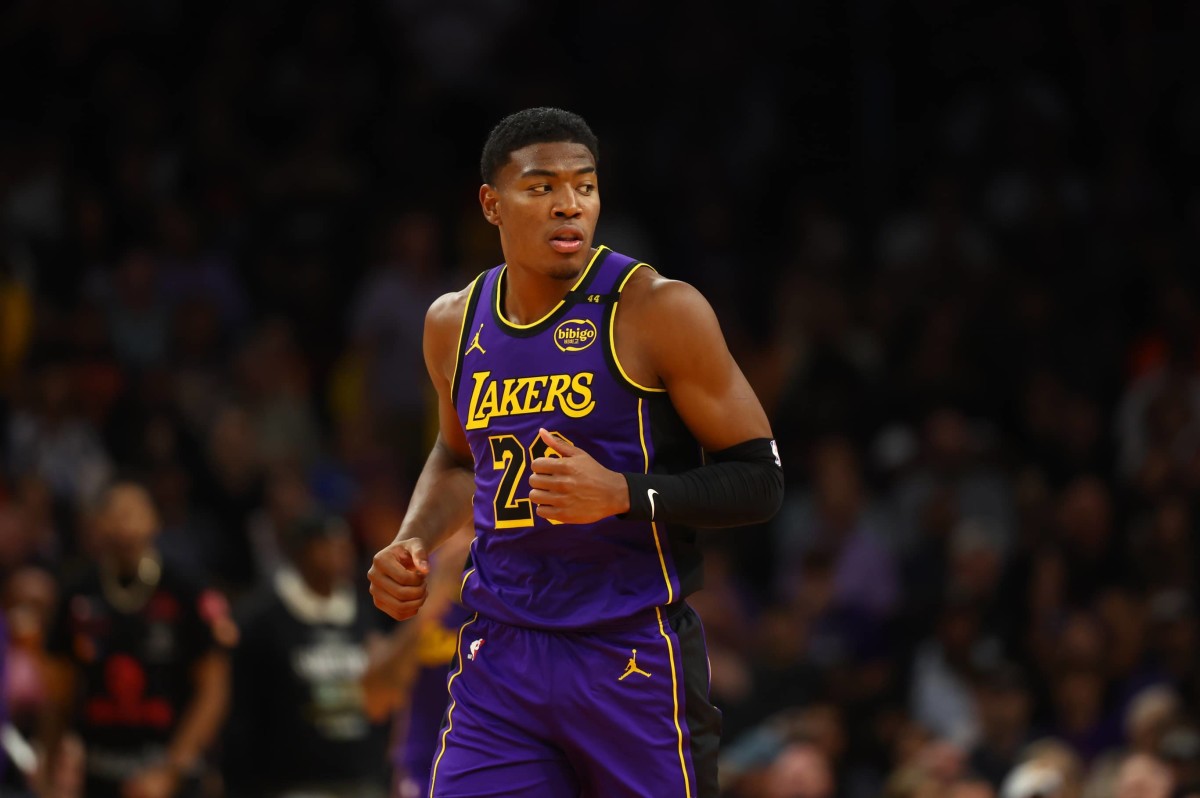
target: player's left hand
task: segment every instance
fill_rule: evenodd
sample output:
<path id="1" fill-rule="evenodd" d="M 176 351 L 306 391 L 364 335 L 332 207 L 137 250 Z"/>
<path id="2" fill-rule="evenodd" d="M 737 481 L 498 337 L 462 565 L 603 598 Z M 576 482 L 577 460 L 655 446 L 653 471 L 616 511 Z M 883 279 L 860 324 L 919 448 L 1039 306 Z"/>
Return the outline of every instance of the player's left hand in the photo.
<path id="1" fill-rule="evenodd" d="M 529 499 L 535 504 L 537 515 L 550 520 L 566 523 L 589 523 L 627 511 L 629 507 L 628 485 L 623 475 L 605 468 L 583 450 L 541 428 L 538 436 L 555 455 L 536 458 L 532 461 Z"/>
<path id="2" fill-rule="evenodd" d="M 122 787 L 122 798 L 171 798 L 175 793 L 179 785 L 176 772 L 170 766 L 163 765 L 142 770 L 124 783 Z"/>

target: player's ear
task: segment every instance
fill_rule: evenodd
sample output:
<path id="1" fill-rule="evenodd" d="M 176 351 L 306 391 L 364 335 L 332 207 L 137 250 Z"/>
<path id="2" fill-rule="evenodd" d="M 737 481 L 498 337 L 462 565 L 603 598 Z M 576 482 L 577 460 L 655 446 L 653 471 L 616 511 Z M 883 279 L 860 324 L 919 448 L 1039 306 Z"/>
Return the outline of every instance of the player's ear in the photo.
<path id="1" fill-rule="evenodd" d="M 501 226 L 501 221 L 499 207 L 499 196 L 495 189 L 490 185 L 486 183 L 480 186 L 479 198 L 483 214 L 488 222 L 496 226 Z"/>

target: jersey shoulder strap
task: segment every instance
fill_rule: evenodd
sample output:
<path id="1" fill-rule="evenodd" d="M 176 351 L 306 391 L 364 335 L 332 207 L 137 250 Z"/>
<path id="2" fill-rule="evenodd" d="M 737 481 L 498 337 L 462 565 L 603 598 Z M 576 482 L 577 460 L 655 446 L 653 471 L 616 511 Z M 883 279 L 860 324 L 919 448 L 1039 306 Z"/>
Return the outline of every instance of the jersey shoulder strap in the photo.
<path id="1" fill-rule="evenodd" d="M 462 365 L 467 351 L 472 345 L 471 339 L 477 310 L 484 286 L 492 280 L 500 267 L 496 267 L 479 274 L 472 283 L 464 309 L 460 329 L 455 365 L 451 383 L 451 391 L 452 403 L 457 406 L 459 387 L 459 376 L 462 371 Z"/>
<path id="2" fill-rule="evenodd" d="M 619 299 L 620 288 L 627 274 L 639 265 L 645 265 L 626 255 L 609 250 L 594 276 L 587 284 L 568 293 L 567 300 L 572 304 L 611 305 Z"/>

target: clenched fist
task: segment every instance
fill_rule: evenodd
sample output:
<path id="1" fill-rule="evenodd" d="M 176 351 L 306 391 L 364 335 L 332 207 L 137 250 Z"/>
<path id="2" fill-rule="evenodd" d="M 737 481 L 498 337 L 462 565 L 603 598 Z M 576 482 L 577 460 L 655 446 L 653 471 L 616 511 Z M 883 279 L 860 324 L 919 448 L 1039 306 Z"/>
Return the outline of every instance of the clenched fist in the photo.
<path id="1" fill-rule="evenodd" d="M 378 552 L 373 558 L 372 565 L 368 572 L 371 593 L 375 606 L 397 620 L 405 620 L 415 615 L 423 604 L 427 596 L 426 579 L 429 572 L 429 565 L 424 543 L 419 538 L 409 538 L 396 541 Z"/>

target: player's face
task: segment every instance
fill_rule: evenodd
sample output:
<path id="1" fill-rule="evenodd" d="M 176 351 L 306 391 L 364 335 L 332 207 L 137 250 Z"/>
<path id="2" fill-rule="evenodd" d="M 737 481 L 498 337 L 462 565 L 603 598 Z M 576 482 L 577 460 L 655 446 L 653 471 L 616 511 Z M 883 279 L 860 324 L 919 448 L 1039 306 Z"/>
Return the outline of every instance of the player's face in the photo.
<path id="1" fill-rule="evenodd" d="M 558 279 L 574 279 L 589 261 L 594 231 L 600 208 L 600 202 L 595 160 L 585 145 L 569 142 L 536 143 L 513 152 L 492 185 L 481 186 L 480 197 L 485 217 L 499 228 L 504 256 L 509 265 L 532 269 Z"/>

